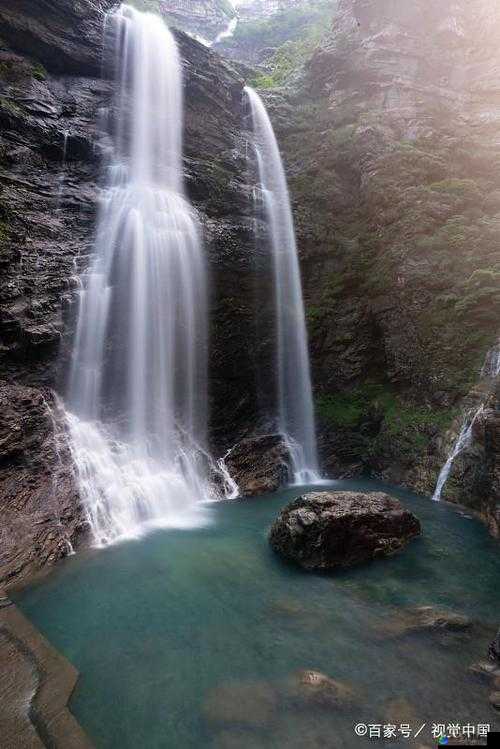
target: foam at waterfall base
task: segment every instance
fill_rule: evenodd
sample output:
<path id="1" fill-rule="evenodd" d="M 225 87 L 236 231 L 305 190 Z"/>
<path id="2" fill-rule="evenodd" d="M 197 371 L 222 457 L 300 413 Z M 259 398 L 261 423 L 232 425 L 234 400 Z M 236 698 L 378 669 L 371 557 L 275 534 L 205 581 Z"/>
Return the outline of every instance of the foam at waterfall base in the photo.
<path id="1" fill-rule="evenodd" d="M 215 498 L 213 489 L 208 482 L 200 479 L 199 463 L 204 457 L 195 449 L 189 449 L 179 444 L 176 460 L 168 465 L 152 458 L 141 445 L 136 446 L 123 443 L 106 433 L 102 425 L 82 420 L 72 414 L 67 414 L 70 437 L 70 444 L 79 486 L 95 545 L 101 547 L 126 540 L 137 539 L 155 528 L 190 529 L 207 525 L 211 519 L 210 512 L 204 501 Z"/>

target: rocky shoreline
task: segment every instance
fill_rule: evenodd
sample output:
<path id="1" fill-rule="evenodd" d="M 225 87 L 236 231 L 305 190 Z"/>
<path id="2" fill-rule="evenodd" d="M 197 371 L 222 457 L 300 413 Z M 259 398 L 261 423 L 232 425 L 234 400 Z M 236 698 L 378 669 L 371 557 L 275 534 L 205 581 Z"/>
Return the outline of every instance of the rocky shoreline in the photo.
<path id="1" fill-rule="evenodd" d="M 92 749 L 93 745 L 69 710 L 68 704 L 77 682 L 78 672 L 63 656 L 58 653 L 24 616 L 9 598 L 0 593 L 0 699 L 0 727 L 2 744 L 5 748 L 28 749 L 41 749 L 48 746 L 57 749 Z"/>

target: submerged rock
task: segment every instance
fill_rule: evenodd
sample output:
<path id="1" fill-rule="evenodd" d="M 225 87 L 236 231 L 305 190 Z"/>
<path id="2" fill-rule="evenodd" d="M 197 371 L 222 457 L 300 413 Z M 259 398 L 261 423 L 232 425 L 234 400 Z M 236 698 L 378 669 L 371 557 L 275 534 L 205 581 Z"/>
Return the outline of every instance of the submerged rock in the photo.
<path id="1" fill-rule="evenodd" d="M 242 496 L 254 496 L 276 491 L 281 487 L 287 484 L 289 480 L 289 469 L 290 457 L 288 448 L 282 436 L 278 434 L 274 434 L 245 439 L 232 448 L 225 461 L 229 472 L 238 485 Z"/>
<path id="2" fill-rule="evenodd" d="M 270 722 L 277 703 L 277 696 L 273 688 L 264 682 L 257 682 L 253 683 L 231 683 L 220 685 L 210 692 L 203 708 L 203 712 L 208 722 L 219 724 L 237 724 L 254 727 L 264 727 Z"/>
<path id="3" fill-rule="evenodd" d="M 411 725 L 417 724 L 418 720 L 420 716 L 418 711 L 413 704 L 408 701 L 405 697 L 400 697 L 390 701 L 386 706 L 385 711 L 385 723 L 394 724 L 398 725 L 402 723 L 407 723 Z"/>
<path id="4" fill-rule="evenodd" d="M 499 678 L 500 678 L 500 668 L 496 664 L 489 661 L 479 661 L 481 662 L 473 663 L 469 668 L 469 674 L 483 682 L 489 684 Z"/>
<path id="5" fill-rule="evenodd" d="M 445 632 L 462 632 L 470 629 L 472 625 L 471 620 L 466 616 L 434 606 L 420 606 L 401 610 L 384 625 L 384 631 L 388 634 L 399 636 L 413 633 L 426 631 Z"/>
<path id="6" fill-rule="evenodd" d="M 399 551 L 413 538 L 421 533 L 420 521 L 397 500 L 382 493 L 367 494 L 352 492 L 318 492 L 304 495 L 285 507 L 272 526 L 269 538 L 272 548 L 284 558 L 296 562 L 306 569 L 328 570 L 340 567 L 347 567 L 379 557 L 389 556 Z"/>
<path id="7" fill-rule="evenodd" d="M 496 691 L 491 693 L 489 697 L 489 701 L 493 708 L 500 711 L 500 691 Z"/>
<path id="8" fill-rule="evenodd" d="M 291 677 L 287 686 L 287 696 L 296 704 L 307 707 L 312 705 L 324 707 L 331 709 L 347 709 L 355 703 L 355 691 L 350 685 L 332 678 L 320 672 L 312 670 L 304 670 L 296 673 Z"/>

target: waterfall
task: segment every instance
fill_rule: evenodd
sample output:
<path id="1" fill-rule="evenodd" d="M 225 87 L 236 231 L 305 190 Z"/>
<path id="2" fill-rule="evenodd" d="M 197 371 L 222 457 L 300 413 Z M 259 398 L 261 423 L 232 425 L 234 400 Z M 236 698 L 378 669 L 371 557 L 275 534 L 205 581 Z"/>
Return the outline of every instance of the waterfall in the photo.
<path id="1" fill-rule="evenodd" d="M 440 472 L 434 493 L 432 499 L 435 501 L 440 501 L 442 492 L 450 474 L 455 459 L 466 449 L 472 444 L 472 433 L 474 425 L 477 419 L 484 410 L 484 406 L 482 404 L 475 412 L 471 419 L 470 415 L 466 417 L 458 437 L 443 467 Z"/>
<path id="2" fill-rule="evenodd" d="M 229 22 L 227 28 L 218 34 L 213 43 L 209 46 L 214 46 L 218 44 L 226 39 L 231 38 L 234 34 L 236 30 L 239 21 L 238 16 L 234 16 Z"/>
<path id="3" fill-rule="evenodd" d="M 161 18 L 123 4 L 105 19 L 105 46 L 114 72 L 116 96 L 113 108 L 113 150 L 98 223 L 93 265 L 79 293 L 79 309 L 70 374 L 68 419 L 72 453 L 89 522 L 97 545 L 140 535 L 152 526 L 188 527 L 205 522 L 208 514 L 199 501 L 213 498 L 205 446 L 206 416 L 207 302 L 205 259 L 196 215 L 185 197 L 182 170 L 183 95 L 180 58 L 174 38 Z"/>
<path id="4" fill-rule="evenodd" d="M 494 379 L 500 376 L 500 345 L 496 345 L 498 346 L 494 348 L 487 353 L 483 367 L 481 371 L 481 377 L 487 378 Z"/>
<path id="5" fill-rule="evenodd" d="M 245 91 L 250 102 L 253 124 L 255 150 L 273 264 L 275 310 L 276 322 L 276 358 L 279 429 L 287 440 L 290 447 L 295 484 L 303 484 L 318 481 L 318 467 L 310 368 L 300 272 L 293 220 L 286 178 L 277 141 L 268 115 L 262 100 L 253 89 L 246 87 Z"/>
<path id="6" fill-rule="evenodd" d="M 472 435 L 473 427 L 477 419 L 484 410 L 484 402 L 473 414 L 466 417 L 461 430 L 452 450 L 439 474 L 437 484 L 432 499 L 439 502 L 444 487 L 451 471 L 452 466 L 457 456 L 470 446 L 472 442 Z M 500 344 L 497 343 L 495 347 L 487 352 L 484 363 L 481 369 L 480 378 L 487 380 L 494 380 L 500 376 Z"/>

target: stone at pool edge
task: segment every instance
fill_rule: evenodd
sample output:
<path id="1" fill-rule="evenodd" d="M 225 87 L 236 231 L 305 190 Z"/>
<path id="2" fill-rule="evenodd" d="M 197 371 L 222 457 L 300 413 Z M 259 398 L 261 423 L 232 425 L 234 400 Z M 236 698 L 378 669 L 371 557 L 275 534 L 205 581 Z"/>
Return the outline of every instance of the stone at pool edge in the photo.
<path id="1" fill-rule="evenodd" d="M 269 434 L 244 439 L 235 445 L 229 452 L 225 459 L 226 466 L 231 476 L 237 483 L 241 497 L 251 497 L 274 492 L 287 485 L 290 479 L 290 467 L 291 461 L 289 449 L 281 434 Z"/>
<path id="2" fill-rule="evenodd" d="M 421 522 L 396 499 L 384 493 L 340 492 L 312 492 L 299 497 L 283 509 L 271 527 L 269 541 L 273 550 L 286 560 L 295 562 L 307 570 L 330 570 L 349 567 L 378 558 L 390 556 L 404 548 L 410 540 L 421 534 Z"/>
<path id="3" fill-rule="evenodd" d="M 494 661 L 500 664 L 500 627 L 495 638 L 491 643 L 489 647 L 488 653 L 490 660 Z"/>

